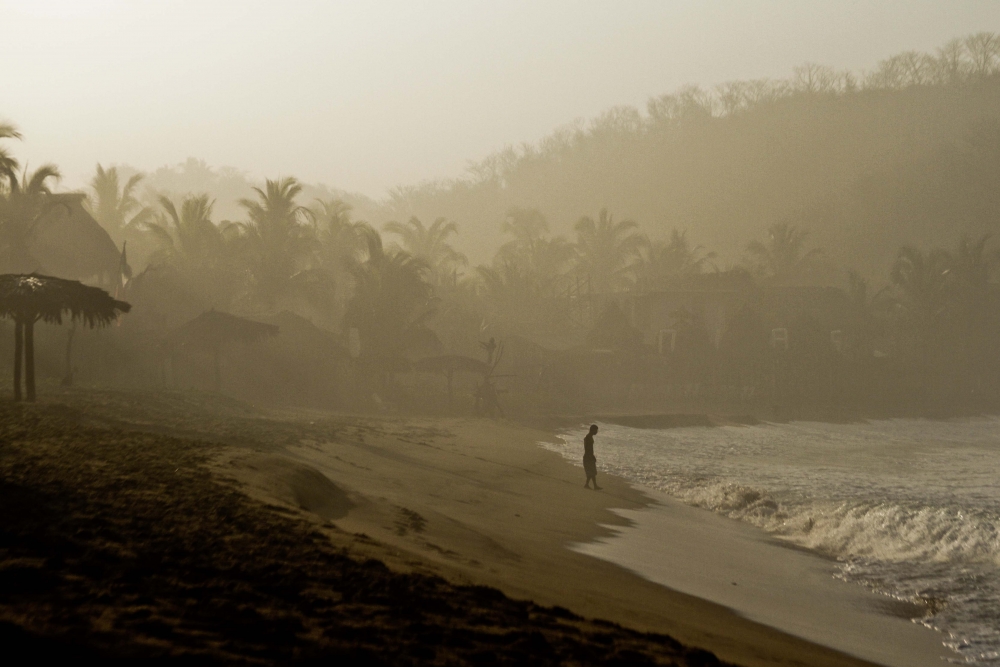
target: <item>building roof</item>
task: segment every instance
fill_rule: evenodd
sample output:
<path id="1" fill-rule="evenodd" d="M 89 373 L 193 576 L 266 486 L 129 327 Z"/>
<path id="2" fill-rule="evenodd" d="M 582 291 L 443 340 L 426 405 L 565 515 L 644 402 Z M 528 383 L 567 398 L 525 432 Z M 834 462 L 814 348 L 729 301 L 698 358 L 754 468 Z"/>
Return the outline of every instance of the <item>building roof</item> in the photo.
<path id="1" fill-rule="evenodd" d="M 64 278 L 91 283 L 108 285 L 118 278 L 120 259 L 120 250 L 109 235 L 83 207 L 84 193 L 66 193 L 53 195 L 56 204 L 39 222 L 29 248 L 30 254 L 44 272 Z"/>

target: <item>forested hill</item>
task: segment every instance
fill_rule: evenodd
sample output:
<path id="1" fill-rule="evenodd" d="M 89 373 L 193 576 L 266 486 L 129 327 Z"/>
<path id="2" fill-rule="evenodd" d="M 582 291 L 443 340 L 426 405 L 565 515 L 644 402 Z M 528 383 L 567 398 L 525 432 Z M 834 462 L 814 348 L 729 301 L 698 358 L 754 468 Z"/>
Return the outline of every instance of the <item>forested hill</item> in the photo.
<path id="1" fill-rule="evenodd" d="M 548 219 L 554 233 L 569 233 L 575 220 L 606 207 L 618 218 L 633 218 L 653 238 L 666 236 L 672 228 L 686 228 L 692 241 L 718 251 L 722 265 L 738 260 L 747 242 L 764 236 L 769 224 L 785 221 L 810 231 L 812 244 L 824 247 L 833 261 L 881 277 L 900 244 L 952 246 L 961 235 L 1000 229 L 1000 41 L 993 36 L 985 56 L 975 53 L 975 37 L 954 41 L 933 56 L 910 53 L 885 61 L 865 78 L 810 65 L 798 69 L 790 81 L 731 82 L 710 94 L 692 88 L 651 100 L 645 113 L 631 107 L 614 108 L 594 120 L 557 131 L 537 145 L 506 149 L 471 167 L 467 180 L 397 189 L 375 217 L 433 219 L 444 216 L 460 223 L 458 244 L 475 261 L 486 260 L 500 242 L 500 224 L 510 206 L 538 208 Z"/>

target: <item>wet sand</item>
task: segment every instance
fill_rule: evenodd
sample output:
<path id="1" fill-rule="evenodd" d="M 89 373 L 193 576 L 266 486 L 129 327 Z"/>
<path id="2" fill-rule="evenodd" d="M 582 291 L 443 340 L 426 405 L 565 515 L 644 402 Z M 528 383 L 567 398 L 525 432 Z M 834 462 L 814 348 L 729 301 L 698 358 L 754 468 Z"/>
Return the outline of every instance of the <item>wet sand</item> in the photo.
<path id="1" fill-rule="evenodd" d="M 758 528 L 649 492 L 659 499 L 656 506 L 643 510 L 623 510 L 619 512 L 633 523 L 630 527 L 616 529 L 617 537 L 573 546 L 574 550 L 618 564 L 664 586 L 724 605 L 746 617 L 863 658 L 892 667 L 930 667 L 961 658 L 943 645 L 945 636 L 910 620 L 927 615 L 928 608 L 869 591 L 861 586 L 836 579 L 836 564 L 811 552 L 774 540 Z"/>
<path id="2" fill-rule="evenodd" d="M 571 551 L 567 546 L 607 535 L 626 522 L 611 509 L 641 509 L 650 499 L 619 480 L 603 477 L 605 492 L 584 491 L 579 469 L 534 444 L 549 433 L 493 421 L 364 419 L 298 411 L 266 412 L 214 396 L 54 391 L 34 407 L 0 403 L 0 489 L 5 515 L 0 552 L 0 637 L 39 654 L 118 657 L 194 656 L 209 661 L 289 662 L 331 655 L 397 664 L 449 664 L 486 661 L 585 664 L 716 664 L 711 654 L 740 665 L 858 665 L 867 663 L 744 618 L 720 605 L 655 584 L 610 563 Z"/>

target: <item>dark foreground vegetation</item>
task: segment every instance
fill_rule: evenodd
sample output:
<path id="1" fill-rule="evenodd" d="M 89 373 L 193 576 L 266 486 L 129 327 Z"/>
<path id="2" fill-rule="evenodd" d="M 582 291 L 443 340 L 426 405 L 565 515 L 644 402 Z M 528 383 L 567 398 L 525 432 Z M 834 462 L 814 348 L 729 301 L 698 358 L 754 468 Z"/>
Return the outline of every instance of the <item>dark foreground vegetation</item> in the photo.
<path id="1" fill-rule="evenodd" d="M 137 431 L 108 416 L 129 407 L 129 399 L 119 394 L 111 411 L 92 401 L 67 404 L 0 405 L 0 502 L 5 516 L 0 532 L 0 637 L 8 654 L 33 659 L 148 659 L 259 664 L 326 663 L 333 658 L 361 664 L 624 664 L 720 665 L 711 654 L 684 648 L 667 636 L 637 633 L 606 622 L 586 620 L 567 611 L 509 599 L 495 589 L 453 585 L 438 577 L 390 572 L 379 560 L 355 561 L 320 532 L 316 523 L 245 497 L 233 483 L 215 477 L 204 465 L 221 446 L 204 440 Z M 133 420 L 155 419 L 155 400 L 127 412 Z M 228 407 L 201 400 L 190 411 L 216 410 L 219 421 Z"/>

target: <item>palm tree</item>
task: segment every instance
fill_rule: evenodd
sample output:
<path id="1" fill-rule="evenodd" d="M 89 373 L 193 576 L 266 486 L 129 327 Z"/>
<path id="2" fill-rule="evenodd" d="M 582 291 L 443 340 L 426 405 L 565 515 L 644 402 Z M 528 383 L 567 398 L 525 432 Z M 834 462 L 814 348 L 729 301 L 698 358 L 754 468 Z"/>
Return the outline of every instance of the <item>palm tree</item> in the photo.
<path id="1" fill-rule="evenodd" d="M 803 253 L 808 232 L 787 223 L 775 223 L 768 228 L 768 239 L 766 243 L 754 241 L 747 245 L 747 252 L 750 257 L 751 268 L 759 275 L 769 277 L 781 277 L 803 263 L 812 260 L 823 253 L 818 247 Z"/>
<path id="2" fill-rule="evenodd" d="M 702 246 L 691 246 L 685 230 L 673 229 L 669 242 L 654 242 L 645 247 L 642 253 L 638 276 L 639 286 L 643 289 L 661 289 L 678 279 L 702 273 L 704 269 L 716 256 L 715 252 L 705 252 Z"/>
<path id="3" fill-rule="evenodd" d="M 930 379 L 929 375 L 934 365 L 933 354 L 944 350 L 938 345 L 931 344 L 942 334 L 942 317 L 947 306 L 946 291 L 947 279 L 952 259 L 947 251 L 937 249 L 925 254 L 916 248 L 906 246 L 899 249 L 890 274 L 892 283 L 896 290 L 896 309 L 903 332 L 912 342 L 915 367 L 921 375 L 918 379 L 920 390 L 925 396 L 929 388 Z"/>
<path id="4" fill-rule="evenodd" d="M 210 201 L 207 194 L 188 196 L 183 200 L 179 211 L 169 197 L 161 196 L 158 199 L 163 212 L 154 219 L 143 221 L 139 226 L 153 235 L 160 244 L 160 249 L 152 256 L 151 263 L 185 262 L 192 265 L 203 266 L 221 257 L 226 242 L 224 232 L 211 221 L 214 200 Z"/>
<path id="5" fill-rule="evenodd" d="M 9 181 L 15 179 L 19 164 L 17 160 L 11 156 L 3 146 L 0 146 L 0 186 L 5 181 Z M 21 135 L 13 124 L 4 122 L 0 122 L 0 140 L 9 139 L 21 139 Z"/>
<path id="6" fill-rule="evenodd" d="M 950 254 L 943 250 L 933 250 L 925 254 L 912 246 L 903 246 L 899 250 L 890 272 L 891 282 L 897 289 L 899 295 L 898 304 L 908 315 L 912 322 L 921 328 L 929 327 L 935 319 L 943 313 L 945 305 L 945 285 L 952 261 Z"/>
<path id="7" fill-rule="evenodd" d="M 49 181 L 60 179 L 60 173 L 54 165 L 44 165 L 32 173 L 24 170 L 19 179 L 16 173 L 9 175 L 6 190 L 0 197 L 0 265 L 11 271 L 25 272 L 39 269 L 37 260 L 32 257 L 29 249 L 39 222 L 57 205 L 53 199 Z"/>
<path id="8" fill-rule="evenodd" d="M 128 303 L 116 300 L 103 290 L 74 281 L 36 274 L 0 274 L 0 317 L 11 317 L 15 322 L 14 399 L 21 400 L 21 369 L 23 353 L 26 397 L 28 401 L 34 401 L 36 396 L 34 360 L 34 323 L 40 320 L 61 325 L 63 314 L 68 313 L 73 321 L 82 321 L 90 327 L 106 325 L 117 319 L 120 313 L 127 313 L 131 307 Z"/>
<path id="9" fill-rule="evenodd" d="M 991 294 L 990 276 L 998 261 L 997 252 L 986 249 L 993 235 L 986 234 L 975 240 L 965 237 L 961 239 L 956 251 L 952 256 L 947 275 L 947 307 L 954 321 L 961 344 L 960 352 L 963 357 L 962 364 L 963 377 L 975 387 L 983 381 L 984 367 L 982 363 L 991 333 L 988 325 L 993 312 L 989 305 Z"/>
<path id="10" fill-rule="evenodd" d="M 577 255 L 577 271 L 583 276 L 589 276 L 594 292 L 613 292 L 626 288 L 633 283 L 635 271 L 640 263 L 641 252 L 648 244 L 648 240 L 638 232 L 638 224 L 630 219 L 616 222 L 606 209 L 602 209 L 596 221 L 589 217 L 582 217 L 574 227 L 577 237 L 575 247 Z"/>
<path id="11" fill-rule="evenodd" d="M 885 287 L 873 293 L 869 281 L 853 269 L 848 275 L 848 287 L 847 292 L 853 338 L 850 342 L 850 350 L 859 360 L 868 359 L 873 355 L 876 337 L 880 334 L 887 308 L 892 304 Z"/>
<path id="12" fill-rule="evenodd" d="M 428 227 L 414 215 L 404 224 L 394 221 L 387 223 L 384 227 L 385 232 L 396 235 L 400 238 L 402 248 L 412 256 L 424 262 L 430 269 L 436 283 L 440 285 L 444 277 L 450 274 L 457 266 L 467 264 L 467 258 L 453 248 L 447 240 L 450 235 L 459 233 L 457 224 L 442 217 L 436 220 Z"/>
<path id="13" fill-rule="evenodd" d="M 340 199 L 316 200 L 311 215 L 321 246 L 324 262 L 345 267 L 357 258 L 366 249 L 366 240 L 365 231 L 368 227 L 367 223 L 351 221 L 352 206 Z"/>
<path id="14" fill-rule="evenodd" d="M 318 241 L 317 254 L 317 264 L 332 285 L 327 296 L 325 317 L 332 326 L 340 327 L 345 306 L 349 298 L 353 282 L 352 268 L 363 258 L 367 245 L 367 234 L 373 231 L 367 222 L 351 220 L 351 205 L 340 199 L 316 200 L 312 209 L 311 216 Z"/>
<path id="15" fill-rule="evenodd" d="M 159 196 L 160 212 L 136 225 L 136 229 L 150 236 L 158 247 L 150 256 L 149 266 L 174 272 L 175 279 L 188 287 L 191 291 L 207 298 L 211 305 L 223 308 L 229 307 L 239 291 L 244 275 L 237 256 L 239 228 L 231 223 L 218 225 L 211 220 L 214 203 L 206 194 L 185 196 L 179 208 L 166 196 Z"/>
<path id="16" fill-rule="evenodd" d="M 354 294 L 348 305 L 344 325 L 358 330 L 361 344 L 360 359 L 384 382 L 413 343 L 428 336 L 429 332 L 424 323 L 434 314 L 433 288 L 425 278 L 429 270 L 425 262 L 402 250 L 385 251 L 380 237 L 376 231 L 370 230 L 366 235 L 366 258 L 352 268 L 355 284 Z"/>
<path id="17" fill-rule="evenodd" d="M 487 310 L 487 320 L 491 323 L 500 323 L 504 329 L 520 329 L 554 321 L 558 309 L 553 309 L 550 299 L 556 295 L 566 277 L 564 272 L 575 255 L 575 249 L 563 236 L 550 237 L 548 223 L 539 210 L 513 207 L 509 209 L 501 228 L 503 233 L 513 237 L 498 250 L 489 266 L 477 266 L 475 287 Z"/>
<path id="18" fill-rule="evenodd" d="M 105 170 L 99 163 L 96 168 L 96 172 L 90 183 L 94 196 L 90 203 L 91 211 L 95 218 L 116 241 L 120 243 L 127 229 L 138 228 L 153 217 L 153 209 L 143 205 L 136 196 L 136 189 L 144 177 L 142 174 L 136 174 L 127 179 L 124 186 L 120 186 L 120 180 L 117 166 Z"/>
<path id="19" fill-rule="evenodd" d="M 490 266 L 480 266 L 476 268 L 477 276 L 477 291 L 487 309 L 487 321 L 503 323 L 507 327 L 515 330 L 522 329 L 543 318 L 545 311 L 542 306 L 538 280 L 536 276 L 525 266 L 515 261 L 503 258 L 498 255 Z"/>
<path id="20" fill-rule="evenodd" d="M 516 266 L 535 283 L 536 291 L 543 293 L 548 291 L 563 273 L 567 265 L 575 255 L 575 248 L 562 237 L 548 237 L 549 225 L 543 215 L 536 209 L 515 208 L 508 209 L 507 216 L 501 227 L 502 232 L 515 237 L 500 248 L 494 262 L 494 268 L 499 268 L 503 264 L 508 263 Z"/>
<path id="21" fill-rule="evenodd" d="M 303 272 L 310 252 L 316 246 L 312 227 L 303 224 L 311 215 L 311 211 L 295 202 L 303 188 L 294 177 L 279 180 L 267 180 L 264 189 L 253 187 L 258 199 L 241 199 L 238 203 L 247 210 L 249 220 L 241 225 L 243 246 L 251 280 L 248 291 L 251 302 L 268 310 L 273 309 L 279 300 L 297 291 L 307 289 L 318 275 Z"/>

